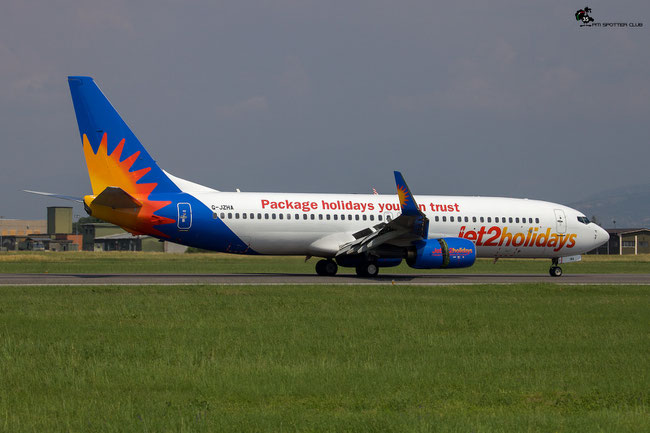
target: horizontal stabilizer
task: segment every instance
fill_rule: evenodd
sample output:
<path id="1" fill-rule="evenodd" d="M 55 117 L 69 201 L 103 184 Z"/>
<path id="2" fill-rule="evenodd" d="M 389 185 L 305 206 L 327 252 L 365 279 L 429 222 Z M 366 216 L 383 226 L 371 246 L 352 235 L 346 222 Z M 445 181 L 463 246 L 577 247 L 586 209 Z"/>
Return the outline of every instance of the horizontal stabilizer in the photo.
<path id="1" fill-rule="evenodd" d="M 137 208 L 142 207 L 142 203 L 122 189 L 118 187 L 112 187 L 108 186 L 92 201 L 92 204 L 110 207 L 114 209 L 121 208 Z"/>
<path id="2" fill-rule="evenodd" d="M 76 202 L 83 203 L 83 198 L 65 195 L 63 195 L 52 193 L 42 192 L 27 190 L 22 190 L 25 192 L 40 195 L 67 200 Z"/>

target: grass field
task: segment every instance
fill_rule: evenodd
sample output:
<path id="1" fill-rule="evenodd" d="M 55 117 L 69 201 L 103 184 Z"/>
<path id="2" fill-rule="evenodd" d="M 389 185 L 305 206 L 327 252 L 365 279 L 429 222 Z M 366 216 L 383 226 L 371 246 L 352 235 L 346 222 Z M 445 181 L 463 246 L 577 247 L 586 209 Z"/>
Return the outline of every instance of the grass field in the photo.
<path id="1" fill-rule="evenodd" d="M 650 288 L 646 286 L 562 286 L 541 284 L 516 286 L 415 287 L 411 286 L 311 286 L 229 287 L 225 286 L 143 287 L 0 287 L 0 432 L 55 431 L 112 432 L 135 431 L 293 431 L 626 432 L 650 431 Z"/>
<path id="2" fill-rule="evenodd" d="M 304 257 L 239 256 L 235 255 L 203 253 L 195 254 L 179 254 L 124 252 L 67 252 L 63 253 L 41 252 L 0 252 L 0 273 L 193 273 L 213 274 L 226 273 L 302 273 L 313 274 L 317 258 L 312 259 L 305 263 Z M 465 269 L 443 270 L 413 270 L 405 264 L 395 268 L 386 268 L 381 270 L 382 274 L 400 273 L 513 273 L 546 274 L 550 266 L 550 260 L 501 259 L 495 264 L 491 259 L 479 259 L 472 267 Z M 562 265 L 565 273 L 650 273 L 650 254 L 636 256 L 583 256 L 583 261 Z M 353 268 L 340 268 L 341 273 L 355 273 Z"/>

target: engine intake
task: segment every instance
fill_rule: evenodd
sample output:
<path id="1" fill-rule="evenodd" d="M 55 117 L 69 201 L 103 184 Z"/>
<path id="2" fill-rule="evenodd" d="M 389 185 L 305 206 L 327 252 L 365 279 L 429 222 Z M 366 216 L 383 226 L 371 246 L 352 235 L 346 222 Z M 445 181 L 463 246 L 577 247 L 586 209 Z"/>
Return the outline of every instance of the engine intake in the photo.
<path id="1" fill-rule="evenodd" d="M 476 258 L 476 247 L 472 241 L 461 238 L 443 238 L 439 239 L 430 239 L 417 242 L 407 253 L 406 263 L 412 268 L 421 269 L 454 268 L 462 268 L 472 266 Z"/>

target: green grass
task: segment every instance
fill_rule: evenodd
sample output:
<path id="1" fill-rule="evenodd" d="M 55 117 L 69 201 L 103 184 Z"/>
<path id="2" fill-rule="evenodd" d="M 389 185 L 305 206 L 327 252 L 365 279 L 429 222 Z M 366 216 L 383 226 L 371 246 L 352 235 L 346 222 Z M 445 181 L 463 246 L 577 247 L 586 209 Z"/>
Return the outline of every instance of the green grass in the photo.
<path id="1" fill-rule="evenodd" d="M 304 257 L 240 256 L 236 255 L 203 253 L 193 254 L 177 254 L 126 252 L 67 252 L 63 253 L 43 252 L 0 253 L 0 273 L 202 273 L 207 274 L 230 273 L 300 273 L 313 274 L 315 264 L 318 259 L 314 258 L 305 263 Z M 546 274 L 550 265 L 550 259 L 501 259 L 495 264 L 491 259 L 479 259 L 472 267 L 465 269 L 443 270 L 413 270 L 405 264 L 395 268 L 381 269 L 383 274 L 396 273 L 444 274 L 449 273 L 505 273 Z M 562 265 L 565 273 L 650 273 L 650 254 L 637 256 L 583 256 L 583 262 Z M 340 268 L 341 273 L 355 273 L 352 268 Z"/>
<path id="2" fill-rule="evenodd" d="M 650 431 L 650 320 L 650 288 L 646 286 L 563 286 L 538 284 L 514 286 L 417 287 L 413 286 L 327 286 L 39 287 L 0 287 L 0 431 L 14 432 L 49 431 L 117 432 L 130 431 L 340 431 L 579 432 Z"/>

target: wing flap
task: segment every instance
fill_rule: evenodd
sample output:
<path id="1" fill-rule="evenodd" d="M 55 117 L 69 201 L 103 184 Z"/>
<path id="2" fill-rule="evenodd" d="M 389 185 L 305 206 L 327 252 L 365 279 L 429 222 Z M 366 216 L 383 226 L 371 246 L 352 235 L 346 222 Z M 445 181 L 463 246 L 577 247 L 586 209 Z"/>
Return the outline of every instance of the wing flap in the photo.
<path id="1" fill-rule="evenodd" d="M 420 209 L 413 196 L 401 173 L 396 171 L 395 176 L 397 191 L 402 213 L 397 218 L 354 233 L 355 240 L 341 246 L 336 256 L 367 253 L 385 244 L 390 244 L 394 246 L 405 246 L 415 241 L 426 239 L 428 235 L 429 220 Z"/>

